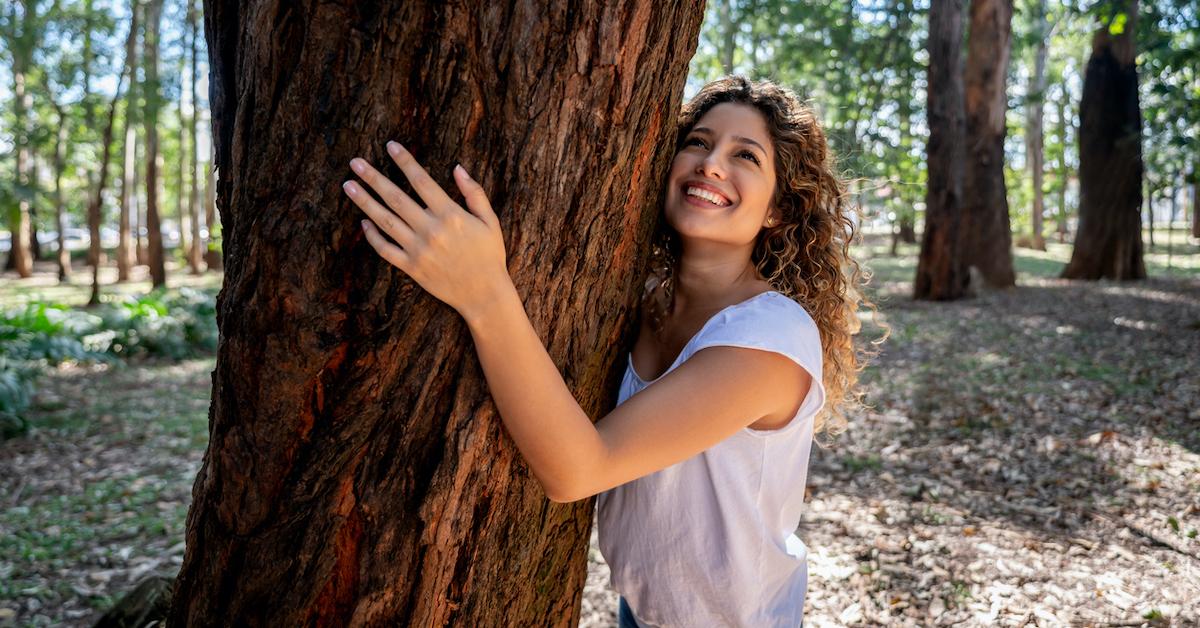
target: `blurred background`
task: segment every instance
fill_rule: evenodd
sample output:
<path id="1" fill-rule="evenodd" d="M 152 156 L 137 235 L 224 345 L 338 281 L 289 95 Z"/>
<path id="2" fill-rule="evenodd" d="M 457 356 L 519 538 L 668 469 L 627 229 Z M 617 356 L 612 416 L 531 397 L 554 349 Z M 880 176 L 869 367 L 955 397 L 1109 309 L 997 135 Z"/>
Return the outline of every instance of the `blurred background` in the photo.
<path id="1" fill-rule="evenodd" d="M 684 97 L 725 73 L 772 79 L 795 90 L 818 113 L 862 217 L 853 252 L 872 277 L 867 294 L 879 312 L 863 311 L 862 345 L 877 352 L 861 375 L 867 410 L 853 415 L 849 432 L 814 450 L 800 535 L 809 546 L 810 579 L 806 622 L 818 625 L 1022 624 L 1160 625 L 1200 623 L 1200 361 L 1200 176 L 1200 10 L 1194 1 L 1090 2 L 1016 0 L 1004 25 L 973 31 L 969 9 L 961 11 L 959 32 L 932 25 L 928 2 L 717 0 L 709 2 Z M 204 450 L 216 346 L 215 298 L 221 284 L 221 228 L 215 205 L 203 16 L 199 0 L 23 0 L 6 3 L 0 15 L 0 409 L 0 625 L 89 625 L 144 576 L 178 570 L 191 485 Z M 1001 72 L 999 173 L 1013 282 L 1007 286 L 983 282 L 962 299 L 915 299 L 923 236 L 929 223 L 930 37 L 962 37 L 961 74 L 975 61 Z M 1140 220 L 1124 237 L 1140 244 L 1145 278 L 1063 279 L 1081 235 L 1081 107 L 1089 62 L 1114 41 L 1134 45 L 1141 171 L 1130 174 L 1141 193 Z M 582 624 L 613 626 L 615 602 L 599 552 L 592 551 Z M 970 57 L 969 41 L 990 34 L 990 54 Z"/>

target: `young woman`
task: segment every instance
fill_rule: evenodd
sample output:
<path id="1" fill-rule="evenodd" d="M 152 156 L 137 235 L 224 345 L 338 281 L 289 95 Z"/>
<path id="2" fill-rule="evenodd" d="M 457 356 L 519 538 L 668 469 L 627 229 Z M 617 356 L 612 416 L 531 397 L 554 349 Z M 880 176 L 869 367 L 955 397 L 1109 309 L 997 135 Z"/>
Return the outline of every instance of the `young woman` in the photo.
<path id="1" fill-rule="evenodd" d="M 858 310 L 863 275 L 848 250 L 856 228 L 817 118 L 792 93 L 769 82 L 752 83 L 736 75 L 707 84 L 683 110 L 643 301 L 640 332 L 628 359 L 617 408 L 593 424 L 575 401 L 533 329 L 509 277 L 500 226 L 482 188 L 459 166 L 453 175 L 470 211 L 455 204 L 401 145 L 389 143 L 388 150 L 427 207 L 418 204 L 360 158 L 350 166 L 387 203 L 382 205 L 353 180 L 344 190 L 371 219 L 362 221 L 366 237 L 376 252 L 465 317 L 501 419 L 549 498 L 559 503 L 596 496 L 600 547 L 611 569 L 613 586 L 620 594 L 621 626 L 800 626 L 807 584 L 806 547 L 794 534 L 803 505 L 809 453 L 814 434 L 842 432 L 860 365 L 851 336 L 859 330 Z"/>

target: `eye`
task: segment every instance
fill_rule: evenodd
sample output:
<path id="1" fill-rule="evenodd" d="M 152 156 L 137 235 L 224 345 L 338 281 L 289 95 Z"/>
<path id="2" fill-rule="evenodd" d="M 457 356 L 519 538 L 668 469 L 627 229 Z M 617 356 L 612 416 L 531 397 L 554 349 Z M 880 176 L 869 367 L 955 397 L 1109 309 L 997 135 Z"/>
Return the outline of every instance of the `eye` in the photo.
<path id="1" fill-rule="evenodd" d="M 742 151 L 738 156 L 746 156 L 752 161 L 756 164 L 760 164 L 760 162 L 756 155 L 752 152 L 747 150 L 748 151 Z"/>
<path id="2" fill-rule="evenodd" d="M 705 145 L 703 140 L 698 137 L 692 137 L 685 140 L 684 146 L 690 146 L 694 144 Z"/>

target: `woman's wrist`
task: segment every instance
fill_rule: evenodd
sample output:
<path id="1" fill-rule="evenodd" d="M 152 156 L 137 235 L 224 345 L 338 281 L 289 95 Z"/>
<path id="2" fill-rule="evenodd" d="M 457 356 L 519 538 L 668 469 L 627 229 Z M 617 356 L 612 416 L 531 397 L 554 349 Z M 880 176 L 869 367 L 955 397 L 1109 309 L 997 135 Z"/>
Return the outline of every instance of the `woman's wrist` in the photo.
<path id="1" fill-rule="evenodd" d="M 505 276 L 505 280 L 492 283 L 485 294 L 479 294 L 469 306 L 465 306 L 459 310 L 459 314 L 463 317 L 472 333 L 477 334 L 486 330 L 502 316 L 506 309 L 514 306 L 524 309 L 512 280 Z"/>

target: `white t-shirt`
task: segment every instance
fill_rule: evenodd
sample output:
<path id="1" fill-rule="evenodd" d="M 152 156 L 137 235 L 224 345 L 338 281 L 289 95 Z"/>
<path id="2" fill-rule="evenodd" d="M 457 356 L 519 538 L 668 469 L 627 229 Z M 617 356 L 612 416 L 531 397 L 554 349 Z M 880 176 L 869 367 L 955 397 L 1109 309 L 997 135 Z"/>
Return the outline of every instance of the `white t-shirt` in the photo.
<path id="1" fill-rule="evenodd" d="M 822 378 L 822 351 L 817 325 L 801 305 L 779 292 L 767 291 L 719 311 L 693 336 L 667 371 L 672 370 L 702 348 L 721 345 L 761 349 L 786 355 L 808 371 L 813 382 L 798 412 L 785 427 L 767 431 L 745 428 L 707 450 L 674 465 L 598 494 L 597 529 L 600 550 L 611 570 L 611 586 L 627 600 L 640 625 L 659 627 L 795 627 L 801 625 L 807 585 L 807 548 L 794 533 L 800 522 L 813 430 L 813 418 L 826 403 Z M 650 384 L 635 374 L 630 355 L 619 394 L 618 405 Z"/>

